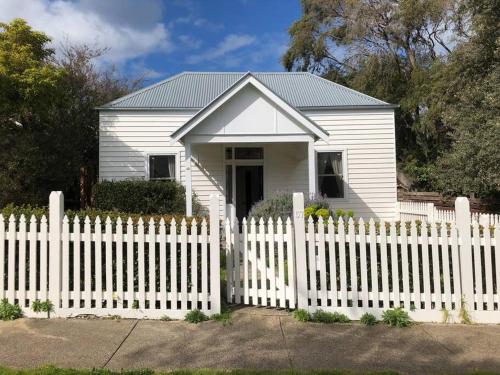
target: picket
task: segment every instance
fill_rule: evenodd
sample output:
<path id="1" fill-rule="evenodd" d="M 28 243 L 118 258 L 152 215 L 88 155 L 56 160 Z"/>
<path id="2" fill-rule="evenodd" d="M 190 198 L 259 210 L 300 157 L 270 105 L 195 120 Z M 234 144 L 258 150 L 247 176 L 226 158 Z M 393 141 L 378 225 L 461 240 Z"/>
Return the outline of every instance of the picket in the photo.
<path id="1" fill-rule="evenodd" d="M 345 313 L 352 319 L 359 319 L 364 312 L 370 312 L 379 317 L 385 309 L 401 306 L 417 321 L 440 321 L 445 308 L 449 321 L 460 321 L 460 311 L 465 308 L 476 322 L 500 323 L 498 308 L 500 297 L 500 223 L 489 229 L 475 219 L 458 229 L 457 224 L 423 220 L 419 226 L 414 219 L 410 224 L 381 221 L 378 227 L 375 221 L 349 218 L 346 226 L 344 218 L 297 221 L 302 227 L 302 236 L 296 237 L 297 229 L 289 216 L 284 224 L 283 218 L 273 219 L 243 219 L 241 224 L 225 220 L 227 284 L 227 299 L 231 302 L 283 308 L 305 308 L 311 312 L 320 309 Z M 0 219 L 0 295 L 19 305 L 27 316 L 37 316 L 31 309 L 34 301 L 51 298 L 55 310 L 53 316 L 73 316 L 81 314 L 116 315 L 132 318 L 159 318 L 164 315 L 180 319 L 191 309 L 200 308 L 207 314 L 220 312 L 219 239 L 218 201 L 214 200 L 211 207 L 209 236 L 207 219 L 202 219 L 200 227 L 194 218 L 189 225 L 184 217 L 178 224 L 173 218 L 168 228 L 163 218 L 159 223 L 150 218 L 146 229 L 142 217 L 136 224 L 128 217 L 125 234 L 122 219 L 118 218 L 115 223 L 107 216 L 104 226 L 98 216 L 93 222 L 86 216 L 82 229 L 76 216 L 72 222 L 65 216 L 60 216 L 60 225 L 52 224 L 53 235 L 49 237 L 47 218 L 30 217 L 29 228 L 25 216 Z M 303 264 L 297 264 L 295 238 L 302 238 L 306 244 Z M 473 274 L 473 301 L 463 296 L 465 275 Z M 55 273 L 60 282 L 56 291 L 49 289 L 55 285 L 53 272 L 48 272 L 52 251 L 58 251 Z M 472 253 L 472 262 L 461 263 L 461 254 Z M 457 210 L 459 217 L 468 216 L 468 210 Z M 306 286 L 305 294 L 300 295 L 298 285 Z M 293 207 L 299 218 L 303 207 Z M 472 233 L 470 244 L 466 233 Z M 50 244 L 56 237 L 58 245 Z"/>
<path id="2" fill-rule="evenodd" d="M 219 233 L 215 230 L 216 240 L 208 236 L 207 221 L 203 219 L 199 235 L 197 220 L 192 220 L 189 236 L 185 218 L 178 226 L 173 220 L 170 235 L 166 233 L 165 220 L 161 220 L 158 226 L 154 219 L 149 220 L 147 232 L 142 218 L 138 220 L 136 227 L 129 217 L 125 235 L 121 217 L 114 223 L 108 216 L 103 227 L 98 216 L 92 222 L 87 215 L 81 233 L 80 220 L 77 216 L 70 222 L 67 216 L 61 217 L 60 225 L 51 225 L 53 232 L 50 239 L 47 220 L 44 215 L 39 222 L 33 215 L 30 219 L 28 230 L 24 214 L 17 219 L 11 214 L 6 231 L 4 217 L 0 214 L 0 265 L 0 295 L 8 298 L 9 302 L 19 304 L 25 316 L 40 316 L 32 310 L 34 301 L 51 299 L 54 309 L 52 316 L 65 317 L 83 314 L 104 315 L 118 315 L 128 318 L 159 318 L 164 315 L 174 318 L 183 318 L 188 311 L 199 307 L 198 301 L 202 300 L 201 307 L 206 314 L 220 312 L 220 302 L 212 276 L 216 273 L 208 267 L 219 267 Z M 50 289 L 53 272 L 48 273 L 49 259 L 54 255 L 48 251 L 60 251 L 55 274 L 60 275 L 60 283 L 56 292 Z M 176 292 L 176 274 L 180 274 L 180 293 Z M 198 260 L 201 260 L 201 295 L 199 285 Z M 58 238 L 59 246 L 48 246 L 52 238 Z M 169 255 L 166 250 L 168 242 L 172 245 Z M 172 283 L 170 294 L 167 290 L 168 282 Z M 198 244 L 201 244 L 201 258 L 198 253 Z M 217 274 L 214 282 L 218 285 L 220 281 Z M 61 207 L 50 207 L 61 213 Z M 180 250 L 180 257 L 176 257 L 178 245 Z M 218 217 L 213 219 L 216 226 Z M 214 200 L 218 206 L 218 196 Z"/>

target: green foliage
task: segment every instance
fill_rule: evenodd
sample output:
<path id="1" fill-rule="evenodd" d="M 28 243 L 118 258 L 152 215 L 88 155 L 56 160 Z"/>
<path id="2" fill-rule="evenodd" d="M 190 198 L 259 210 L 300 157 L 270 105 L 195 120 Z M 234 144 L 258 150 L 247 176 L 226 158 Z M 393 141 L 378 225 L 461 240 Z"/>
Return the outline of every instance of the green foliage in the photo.
<path id="1" fill-rule="evenodd" d="M 226 309 L 222 313 L 216 314 L 212 314 L 214 315 L 210 316 L 210 320 L 220 322 L 224 325 L 223 326 L 231 325 L 232 323 L 232 311 L 228 309 Z"/>
<path id="2" fill-rule="evenodd" d="M 360 322 L 368 326 L 372 326 L 376 324 L 377 324 L 377 320 L 375 316 L 373 314 L 367 313 L 365 313 L 361 316 L 360 321 Z"/>
<path id="3" fill-rule="evenodd" d="M 346 323 L 350 322 L 349 318 L 345 315 L 337 312 L 329 313 L 331 312 L 326 312 L 322 310 L 317 310 L 311 315 L 311 320 L 315 322 L 326 323 L 330 324 L 331 323 Z"/>
<path id="4" fill-rule="evenodd" d="M 472 319 L 467 309 L 467 305 L 464 297 L 462 295 L 460 303 L 459 317 L 462 324 L 473 324 Z"/>
<path id="5" fill-rule="evenodd" d="M 345 220 L 349 218 L 353 218 L 354 216 L 354 212 L 351 210 L 336 209 L 335 212 L 335 216 L 337 219 L 341 217 Z"/>
<path id="6" fill-rule="evenodd" d="M 282 192 L 277 192 L 272 196 L 267 199 L 261 201 L 256 203 L 251 209 L 248 215 L 249 218 L 254 218 L 257 220 L 261 218 L 261 216 L 265 220 L 272 218 L 273 220 L 277 220 L 279 216 L 282 220 L 286 220 L 289 216 L 291 218 L 293 211 L 293 197 L 292 193 Z"/>
<path id="7" fill-rule="evenodd" d="M 53 303 L 49 300 L 41 301 L 37 299 L 38 300 L 33 301 L 32 308 L 32 309 L 35 313 L 46 312 L 47 314 L 47 318 L 50 318 L 50 313 L 53 311 L 54 307 Z"/>
<path id="8" fill-rule="evenodd" d="M 188 312 L 185 317 L 185 321 L 196 324 L 209 320 L 209 317 L 199 309 L 195 309 Z"/>
<path id="9" fill-rule="evenodd" d="M 330 215 L 330 210 L 329 210 L 325 208 L 320 208 L 315 212 L 315 216 L 319 219 L 321 216 L 325 222 L 326 221 L 329 219 Z"/>
<path id="10" fill-rule="evenodd" d="M 394 2 L 390 1 L 302 0 L 302 17 L 289 27 L 290 44 L 281 61 L 287 70 L 308 71 L 399 106 L 395 113 L 397 154 L 399 167 L 412 181 L 412 188 L 438 191 L 448 195 L 469 195 L 498 198 L 500 194 L 500 154 L 497 147 L 500 142 L 500 46 L 498 1 L 492 0 L 428 1 Z"/>
<path id="11" fill-rule="evenodd" d="M 303 322 L 311 321 L 311 314 L 307 311 L 303 309 L 298 309 L 293 312 L 293 317 L 297 320 Z"/>
<path id="12" fill-rule="evenodd" d="M 67 205 L 78 206 L 80 188 L 79 181 L 84 189 L 96 175 L 98 152 L 98 114 L 96 107 L 128 92 L 131 85 L 109 70 L 96 67 L 93 60 L 105 51 L 82 46 L 75 47 L 68 45 L 58 46 L 60 52 L 55 56 L 48 36 L 32 29 L 23 19 L 15 19 L 8 24 L 0 23 L 0 207 L 8 203 L 41 205 L 46 204 L 50 190 L 64 190 Z M 80 181 L 79 176 L 88 176 Z"/>
<path id="13" fill-rule="evenodd" d="M 87 215 L 92 222 L 99 216 L 102 222 L 108 217 L 110 218 L 113 224 L 115 224 L 118 218 L 121 218 L 124 226 L 129 217 L 131 218 L 134 226 L 136 226 L 140 218 L 144 220 L 146 231 L 148 227 L 147 224 L 152 217 L 156 224 L 158 224 L 162 218 L 167 225 L 167 233 L 170 229 L 169 223 L 175 218 L 176 223 L 180 223 L 184 217 L 189 227 L 193 218 L 196 218 L 197 223 L 201 224 L 203 217 L 191 217 L 185 218 L 183 214 L 171 215 L 143 215 L 135 213 L 131 213 L 115 211 L 104 211 L 93 209 L 87 209 L 78 211 L 68 210 L 64 212 L 71 224 L 76 216 L 77 216 L 82 224 Z M 44 214 L 48 220 L 48 209 L 45 207 L 33 207 L 29 205 L 15 206 L 10 204 L 0 209 L 0 213 L 7 221 L 12 213 L 18 220 L 21 215 L 25 215 L 26 220 L 30 220 L 30 216 L 34 215 L 39 221 Z"/>
<path id="14" fill-rule="evenodd" d="M 311 216 L 315 217 L 314 216 L 316 211 L 316 207 L 314 206 L 307 206 L 309 207 L 305 207 L 304 212 L 304 217 L 307 219 Z"/>
<path id="15" fill-rule="evenodd" d="M 134 300 L 131 306 L 132 309 L 139 309 L 139 302 L 138 300 Z"/>
<path id="16" fill-rule="evenodd" d="M 165 315 L 163 315 L 160 317 L 160 321 L 172 321 L 172 320 L 169 316 Z"/>
<path id="17" fill-rule="evenodd" d="M 406 311 L 399 307 L 394 309 L 389 309 L 383 312 L 382 317 L 382 321 L 387 324 L 394 327 L 406 327 L 412 324 L 412 320 L 411 319 Z"/>
<path id="18" fill-rule="evenodd" d="M 185 211 L 185 192 L 184 187 L 175 181 L 153 181 L 131 180 L 126 180 L 122 181 L 104 181 L 95 185 L 94 190 L 94 197 L 95 207 L 100 210 L 121 211 L 148 214 L 183 214 Z"/>
<path id="19" fill-rule="evenodd" d="M 22 316 L 22 312 L 21 308 L 17 305 L 9 303 L 7 299 L 2 299 L 0 302 L 0 320 L 6 321 L 9 320 L 14 320 L 19 318 Z"/>

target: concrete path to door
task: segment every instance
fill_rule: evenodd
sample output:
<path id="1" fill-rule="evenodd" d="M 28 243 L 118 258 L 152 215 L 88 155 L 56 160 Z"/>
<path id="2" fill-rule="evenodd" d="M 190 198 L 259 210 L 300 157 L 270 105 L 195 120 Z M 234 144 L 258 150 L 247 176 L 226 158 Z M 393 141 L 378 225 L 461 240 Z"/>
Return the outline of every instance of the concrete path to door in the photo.
<path id="1" fill-rule="evenodd" d="M 463 325 L 417 324 L 410 328 L 398 329 L 380 325 L 369 328 L 358 323 L 329 325 L 312 323 L 301 323 L 294 320 L 289 313 L 266 309 L 243 308 L 234 312 L 232 324 L 224 326 L 218 322 L 205 322 L 197 325 L 181 322 L 91 319 L 53 319 L 49 320 L 23 319 L 11 322 L 0 322 L 0 364 L 7 367 L 30 368 L 51 364 L 62 367 L 123 369 L 146 368 L 161 370 L 188 368 L 244 369 L 346 369 L 362 371 L 394 370 L 403 373 L 458 373 L 476 370 L 500 371 L 500 325 Z"/>

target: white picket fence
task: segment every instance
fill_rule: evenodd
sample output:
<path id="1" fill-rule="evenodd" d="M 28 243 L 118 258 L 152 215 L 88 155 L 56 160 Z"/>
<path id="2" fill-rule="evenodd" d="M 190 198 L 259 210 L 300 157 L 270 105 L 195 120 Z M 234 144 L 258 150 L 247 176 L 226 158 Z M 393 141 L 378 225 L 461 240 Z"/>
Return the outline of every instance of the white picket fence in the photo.
<path id="1" fill-rule="evenodd" d="M 460 322 L 460 311 L 466 311 L 474 322 L 500 323 L 500 224 L 496 224 L 493 234 L 487 229 L 481 231 L 477 221 L 472 222 L 466 198 L 457 200 L 457 222 L 450 225 L 423 222 L 419 227 L 414 220 L 409 225 L 393 222 L 376 224 L 372 218 L 367 225 L 362 219 L 355 223 L 351 218 L 346 224 L 341 218 L 336 224 L 331 218 L 325 224 L 321 218 L 316 224 L 310 218 L 306 226 L 304 222 L 303 194 L 294 194 L 294 224 L 288 218 L 284 231 L 282 221 L 264 223 L 261 218 L 258 227 L 252 218 L 249 229 L 246 221 L 240 226 L 226 222 L 226 255 L 228 275 L 227 296 L 229 301 L 263 306 L 296 307 L 314 311 L 318 309 L 341 312 L 357 320 L 367 311 L 379 317 L 385 309 L 403 306 L 416 321 L 441 321 L 446 317 L 449 322 Z"/>
<path id="2" fill-rule="evenodd" d="M 430 202 L 402 201 L 397 202 L 396 215 L 396 220 L 398 220 L 407 222 L 413 220 L 425 220 L 430 223 L 435 222 L 445 222 L 450 223 L 456 220 L 455 210 L 440 209 L 434 206 L 434 203 Z M 474 212 L 470 214 L 472 220 L 478 221 L 483 226 L 488 225 L 493 226 L 500 222 L 500 215 L 498 214 Z"/>
<path id="3" fill-rule="evenodd" d="M 100 316 L 117 315 L 128 318 L 159 318 L 163 316 L 181 319 L 190 310 L 198 308 L 207 314 L 220 313 L 220 240 L 219 225 L 210 225 L 210 233 L 205 219 L 198 225 L 194 219 L 189 228 L 184 218 L 181 223 L 161 221 L 157 224 L 152 219 L 146 224 L 140 219 L 135 227 L 130 217 L 125 224 L 120 218 L 114 224 L 108 217 L 103 225 L 98 216 L 92 224 L 88 217 L 81 224 L 77 216 L 71 224 L 63 215 L 63 197 L 61 192 L 53 192 L 50 197 L 49 224 L 45 216 L 38 222 L 35 217 L 31 217 L 28 230 L 25 216 L 17 220 L 12 215 L 7 222 L 0 214 L 0 298 L 5 298 L 21 306 L 26 316 L 42 316 L 32 311 L 31 306 L 35 300 L 50 300 L 54 305 L 54 316 L 65 317 L 86 314 L 92 314 Z M 210 203 L 210 221 L 219 224 L 219 196 L 213 196 Z"/>

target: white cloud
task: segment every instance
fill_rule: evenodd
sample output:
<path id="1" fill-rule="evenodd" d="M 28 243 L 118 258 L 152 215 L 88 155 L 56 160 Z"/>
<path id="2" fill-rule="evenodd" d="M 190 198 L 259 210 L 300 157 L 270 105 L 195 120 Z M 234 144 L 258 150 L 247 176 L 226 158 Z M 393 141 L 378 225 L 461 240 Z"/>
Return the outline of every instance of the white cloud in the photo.
<path id="1" fill-rule="evenodd" d="M 192 64 L 196 64 L 207 61 L 207 62 L 215 60 L 221 58 L 226 58 L 229 60 L 233 60 L 232 65 L 234 62 L 234 57 L 228 57 L 226 56 L 236 51 L 253 44 L 256 42 L 256 38 L 252 35 L 236 34 L 230 34 L 225 37 L 221 42 L 214 47 L 209 49 L 202 53 L 190 56 L 187 60 L 187 63 Z"/>
<path id="2" fill-rule="evenodd" d="M 8 22 L 17 17 L 24 18 L 36 30 L 42 31 L 51 37 L 55 48 L 65 41 L 77 44 L 85 44 L 102 47 L 106 47 L 110 49 L 100 60 L 109 63 L 121 63 L 127 60 L 146 55 L 152 52 L 167 51 L 171 48 L 171 43 L 169 33 L 165 25 L 161 21 L 162 2 L 158 0 L 139 1 L 127 0 L 124 5 L 123 0 L 78 0 L 74 2 L 59 0 L 52 1 L 46 0 L 0 0 L 0 21 Z"/>
<path id="3" fill-rule="evenodd" d="M 183 34 L 178 37 L 178 38 L 181 43 L 178 47 L 192 49 L 196 49 L 200 48 L 203 43 L 204 42 L 200 39 L 196 38 L 192 36 Z"/>

